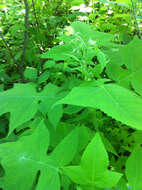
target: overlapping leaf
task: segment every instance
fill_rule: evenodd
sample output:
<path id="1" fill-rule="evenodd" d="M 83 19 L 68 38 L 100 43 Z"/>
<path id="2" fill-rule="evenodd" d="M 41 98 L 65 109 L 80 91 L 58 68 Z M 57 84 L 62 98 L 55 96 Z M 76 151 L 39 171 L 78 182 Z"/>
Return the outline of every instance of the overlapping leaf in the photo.
<path id="1" fill-rule="evenodd" d="M 139 145 L 137 145 L 131 154 L 126 163 L 126 174 L 128 181 L 128 182 L 132 189 L 137 190 L 141 190 L 142 188 L 142 147 Z"/>
<path id="2" fill-rule="evenodd" d="M 75 56 L 73 53 L 73 46 L 72 48 L 71 44 L 65 44 L 57 46 L 56 46 L 51 49 L 47 52 L 42 55 L 42 58 L 51 58 L 57 61 L 60 60 L 67 60 L 73 56 Z"/>
<path id="3" fill-rule="evenodd" d="M 49 83 L 40 94 L 40 97 L 42 101 L 40 104 L 39 109 L 42 113 L 46 115 L 47 113 L 50 122 L 53 126 L 55 129 L 57 125 L 61 118 L 63 113 L 62 106 L 60 105 L 57 106 L 52 109 L 53 104 L 58 100 L 59 100 L 61 95 L 62 98 L 62 94 L 60 95 L 59 96 L 57 95 L 60 89 L 56 86 L 50 83 Z"/>
<path id="4" fill-rule="evenodd" d="M 100 32 L 93 30 L 93 26 L 92 28 L 91 26 L 84 23 L 85 22 L 80 22 L 79 21 L 72 23 L 71 26 L 74 30 L 74 32 L 75 32 L 85 41 L 93 40 L 93 41 L 97 42 L 98 45 L 110 47 L 108 46 L 114 46 L 114 44 L 112 42 L 114 38 L 114 35 L 101 32 Z"/>
<path id="5" fill-rule="evenodd" d="M 60 104 L 70 104 L 78 106 L 91 107 L 98 109 L 99 109 L 107 114 L 113 118 L 122 122 L 132 127 L 137 129 L 142 130 L 142 119 L 141 115 L 142 111 L 142 99 L 138 96 L 132 92 L 122 87 L 115 84 L 106 84 L 96 87 L 79 87 L 73 88 L 73 90 L 64 98 L 57 103 Z"/>
<path id="6" fill-rule="evenodd" d="M 135 91 L 141 95 L 142 95 L 142 71 L 142 53 L 141 55 L 142 49 L 142 42 L 136 36 L 129 44 L 124 46 L 120 48 L 118 52 L 112 52 L 108 53 L 109 59 L 110 57 L 110 62 L 107 66 L 107 73 L 111 79 L 115 80 L 116 81 L 121 85 L 125 86 L 129 89 L 131 84 Z"/>
<path id="7" fill-rule="evenodd" d="M 17 84 L 11 89 L 0 93 L 0 115 L 1 115 L 7 112 L 10 112 L 10 128 L 9 133 L 11 132 L 17 127 L 23 123 L 27 121 L 33 117 L 37 111 L 38 107 L 38 104 L 39 96 L 35 90 L 34 86 L 33 86 L 29 84 Z"/>
<path id="8" fill-rule="evenodd" d="M 73 61 L 76 62 L 76 66 L 82 59 L 84 60 L 85 59 L 87 63 L 85 64 L 93 64 L 92 59 L 95 56 L 97 56 L 100 63 L 101 64 L 96 67 L 96 71 L 97 75 L 101 73 L 105 66 L 107 61 L 104 54 L 99 50 L 95 51 L 94 47 L 99 45 L 104 46 L 110 46 L 114 45 L 112 42 L 113 38 L 114 40 L 114 35 L 96 31 L 89 25 L 86 24 L 82 22 L 75 22 L 71 24 L 71 26 L 73 31 L 72 36 L 69 36 L 63 37 L 64 44 L 56 46 L 52 48 L 41 56 L 43 58 L 48 58 L 52 59 L 56 61 L 63 60 L 65 61 L 70 60 L 69 62 L 73 64 Z M 84 52 L 83 54 L 82 56 L 82 52 Z"/>
<path id="9" fill-rule="evenodd" d="M 73 130 L 69 135 L 65 137 L 52 153 L 51 156 L 47 156 L 47 152 L 49 143 L 49 135 L 48 131 L 43 122 L 42 121 L 32 135 L 23 137 L 16 142 L 11 142 L 5 143 L 0 145 L 0 154 L 2 161 L 2 165 L 5 171 L 5 174 L 3 178 L 3 183 L 2 187 L 6 190 L 12 189 L 16 190 L 20 190 L 31 189 L 32 187 L 36 187 L 36 190 L 44 190 L 42 189 L 52 190 L 50 189 L 59 190 L 60 188 L 60 182 L 58 172 L 60 167 L 70 163 L 76 153 L 78 136 L 76 135 L 78 134 L 77 129 Z M 36 179 L 36 175 L 40 170 L 40 175 L 37 184 L 35 183 Z M 68 154 L 71 149 L 73 151 L 69 154 Z M 56 157 L 53 156 L 56 155 Z"/>
<path id="10" fill-rule="evenodd" d="M 10 126 L 9 133 L 10 133 L 16 128 L 25 122 L 26 122 L 32 118 L 33 118 L 39 107 L 39 101 L 42 101 L 41 106 L 44 107 L 44 112 L 48 114 L 49 114 L 49 118 L 54 126 L 56 126 L 62 115 L 62 107 L 61 105 L 55 108 L 56 112 L 56 115 L 54 110 L 51 111 L 51 105 L 56 102 L 58 98 L 56 96 L 57 90 L 58 90 L 56 86 L 51 84 L 48 84 L 44 90 L 40 93 L 36 92 L 34 85 L 30 84 L 17 84 L 11 89 L 0 93 L 0 115 L 1 115 L 5 113 L 10 112 Z M 55 120 L 52 122 L 53 117 L 57 119 Z M 47 103 L 49 105 L 46 107 Z"/>

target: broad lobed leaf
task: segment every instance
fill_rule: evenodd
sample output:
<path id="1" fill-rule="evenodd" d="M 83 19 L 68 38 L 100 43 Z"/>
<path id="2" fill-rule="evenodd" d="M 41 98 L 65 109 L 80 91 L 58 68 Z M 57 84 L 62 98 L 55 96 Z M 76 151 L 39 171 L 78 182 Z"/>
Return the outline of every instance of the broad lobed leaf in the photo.
<path id="1" fill-rule="evenodd" d="M 60 189 L 59 170 L 61 166 L 64 166 L 70 163 L 75 155 L 77 150 L 78 138 L 77 133 L 78 135 L 77 129 L 73 130 L 69 135 L 67 135 L 55 149 L 49 157 L 47 154 L 49 143 L 49 133 L 43 121 L 39 125 L 32 134 L 33 135 L 25 136 L 21 137 L 18 141 L 14 142 L 10 142 L 4 143 L 0 145 L 0 153 L 2 161 L 2 165 L 5 171 L 5 176 L 4 174 L 2 186 L 5 190 L 13 189 L 17 190 L 30 189 L 36 186 L 36 190 L 40 190 L 45 189 L 49 190 L 53 189 L 58 190 Z M 40 172 L 39 179 L 36 185 L 36 177 L 39 171 Z M 68 156 L 69 150 L 73 150 L 72 151 Z M 65 155 L 64 153 L 65 150 Z"/>
<path id="2" fill-rule="evenodd" d="M 110 171 L 107 169 L 109 164 L 108 156 L 104 146 L 103 144 L 99 133 L 96 133 L 95 137 L 94 137 L 85 150 L 82 157 L 80 166 L 68 166 L 63 168 L 63 170 L 65 173 L 67 175 L 77 184 L 89 186 L 93 188 L 109 188 L 115 186 L 121 178 L 122 174 L 114 172 L 115 171 Z"/>
<path id="3" fill-rule="evenodd" d="M 142 95 L 142 71 L 142 58 L 141 54 L 142 50 L 142 42 L 137 37 L 133 37 L 135 38 L 128 44 L 119 48 L 117 52 L 114 51 L 108 52 L 108 56 L 110 59 L 110 63 L 107 65 L 106 70 L 107 73 L 110 78 L 114 80 L 119 84 L 128 88 L 133 87 L 135 91 L 141 95 Z"/>
<path id="4" fill-rule="evenodd" d="M 134 93 L 118 85 L 114 84 L 105 84 L 97 87 L 79 87 L 73 88 L 73 90 L 64 98 L 57 102 L 57 104 L 69 104 L 79 106 L 88 107 L 92 107 L 98 109 L 99 109 L 107 114 L 113 118 L 122 122 L 123 123 L 128 125 L 136 129 L 142 130 L 142 119 L 141 115 L 142 111 L 142 99 Z"/>
<path id="5" fill-rule="evenodd" d="M 9 134 L 15 129 L 21 125 L 22 124 L 28 121 L 33 118 L 37 111 L 39 110 L 44 113 L 42 114 L 47 114 L 49 115 L 49 119 L 53 125 L 55 127 L 56 127 L 62 115 L 62 106 L 60 105 L 55 108 L 51 110 L 52 105 L 60 98 L 56 95 L 59 89 L 56 86 L 49 83 L 43 91 L 39 93 L 36 90 L 34 85 L 29 83 L 30 84 L 15 84 L 14 88 L 11 89 L 3 92 L 0 92 L 0 106 L 1 104 L 0 111 L 0 115 L 4 114 L 5 113 L 10 112 L 10 119 Z M 57 118 L 53 122 L 53 117 L 54 119 Z M 38 103 L 41 102 L 40 104 Z"/>

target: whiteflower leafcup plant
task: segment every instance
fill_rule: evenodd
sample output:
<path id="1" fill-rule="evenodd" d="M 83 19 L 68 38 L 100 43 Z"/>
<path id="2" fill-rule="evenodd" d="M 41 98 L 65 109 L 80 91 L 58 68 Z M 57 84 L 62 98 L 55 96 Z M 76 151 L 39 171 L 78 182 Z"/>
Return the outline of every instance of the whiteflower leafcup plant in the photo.
<path id="1" fill-rule="evenodd" d="M 5 128 L 8 122 L 8 134 L 0 140 L 0 158 L 1 168 L 0 187 L 4 190 L 111 190 L 142 190 L 142 96 L 142 53 L 142 42 L 136 37 L 131 41 L 125 45 L 116 40 L 114 35 L 95 31 L 93 27 L 82 22 L 75 22 L 71 24 L 71 32 L 69 33 L 63 31 L 59 38 L 61 42 L 60 45 L 55 46 L 40 56 L 45 62 L 43 66 L 43 72 L 39 74 L 36 68 L 27 67 L 24 74 L 26 78 L 32 80 L 24 84 L 15 84 L 11 89 L 0 91 L 0 115 L 6 119 L 1 122 L 1 130 Z"/>

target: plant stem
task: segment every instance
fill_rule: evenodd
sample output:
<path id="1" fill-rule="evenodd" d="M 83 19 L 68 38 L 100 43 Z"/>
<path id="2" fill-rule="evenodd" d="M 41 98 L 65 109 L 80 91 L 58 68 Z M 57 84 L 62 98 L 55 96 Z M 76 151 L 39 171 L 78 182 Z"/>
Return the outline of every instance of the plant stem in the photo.
<path id="1" fill-rule="evenodd" d="M 35 4 L 34 0 L 32 0 L 32 5 L 35 18 L 36 22 L 37 29 L 40 34 L 40 32 L 39 25 L 37 17 L 35 8 Z"/>
<path id="2" fill-rule="evenodd" d="M 37 16 L 35 6 L 36 1 L 32 0 L 33 13 L 34 13 L 36 25 L 37 31 L 40 35 L 41 34 L 40 29 L 40 28 Z M 40 47 L 41 54 L 43 50 L 43 44 L 42 40 L 38 40 L 40 44 L 41 49 Z"/>
<path id="3" fill-rule="evenodd" d="M 142 39 L 141 33 L 137 20 L 136 16 L 135 7 L 133 0 L 131 0 L 132 7 L 134 20 L 135 20 L 135 24 L 137 29 L 138 35 L 139 38 Z"/>
<path id="4" fill-rule="evenodd" d="M 9 46 L 3 35 L 1 31 L 0 32 L 0 36 L 2 40 L 8 51 L 10 56 L 12 59 L 15 64 L 15 60 L 10 48 L 9 47 Z"/>
<path id="5" fill-rule="evenodd" d="M 21 64 L 19 66 L 19 72 L 21 77 L 21 81 L 24 82 L 24 74 L 23 76 L 24 65 L 25 55 L 27 46 L 28 32 L 28 25 L 29 11 L 29 5 L 27 0 L 24 0 L 25 8 L 25 20 L 24 18 L 25 26 L 24 41 L 23 50 L 21 60 Z"/>

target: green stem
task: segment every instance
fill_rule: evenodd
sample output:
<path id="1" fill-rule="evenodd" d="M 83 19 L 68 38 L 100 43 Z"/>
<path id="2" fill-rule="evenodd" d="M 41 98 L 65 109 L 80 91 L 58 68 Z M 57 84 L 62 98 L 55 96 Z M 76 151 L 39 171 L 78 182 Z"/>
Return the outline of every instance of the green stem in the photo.
<path id="1" fill-rule="evenodd" d="M 141 32 L 137 21 L 135 9 L 134 1 L 132 0 L 131 1 L 132 6 L 134 21 L 135 19 L 135 24 L 137 29 L 138 35 L 139 38 L 142 39 Z"/>

